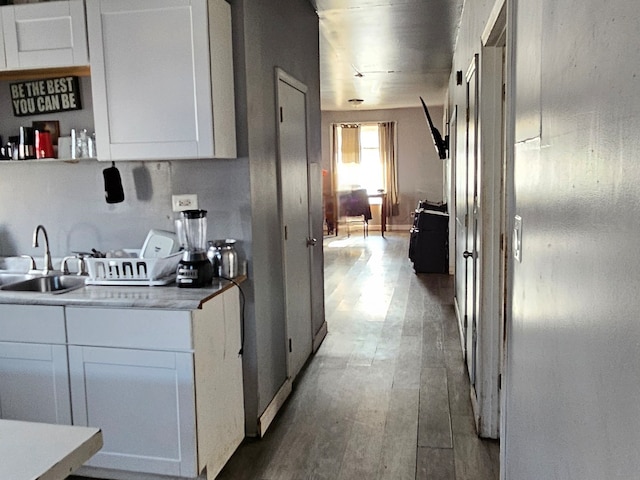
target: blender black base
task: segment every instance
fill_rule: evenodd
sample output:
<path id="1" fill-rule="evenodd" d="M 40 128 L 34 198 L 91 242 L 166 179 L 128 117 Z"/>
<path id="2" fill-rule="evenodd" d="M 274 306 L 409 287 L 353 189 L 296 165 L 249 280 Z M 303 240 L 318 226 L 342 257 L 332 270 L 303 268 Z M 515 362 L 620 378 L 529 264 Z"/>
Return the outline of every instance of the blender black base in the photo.
<path id="1" fill-rule="evenodd" d="M 181 288 L 200 288 L 211 284 L 213 277 L 213 268 L 208 259 L 204 261 L 192 262 L 181 261 L 178 265 L 176 281 L 177 286 Z"/>

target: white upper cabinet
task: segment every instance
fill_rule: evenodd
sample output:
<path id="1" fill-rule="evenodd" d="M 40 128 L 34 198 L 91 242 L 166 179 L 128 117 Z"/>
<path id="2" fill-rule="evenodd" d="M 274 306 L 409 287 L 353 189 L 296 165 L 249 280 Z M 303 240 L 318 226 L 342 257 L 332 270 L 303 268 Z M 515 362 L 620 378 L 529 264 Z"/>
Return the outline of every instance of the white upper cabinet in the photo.
<path id="1" fill-rule="evenodd" d="M 236 158 L 235 118 L 230 5 L 223 0 L 87 0 L 87 21 L 92 78 L 93 103 L 98 156 L 99 160 L 143 160 L 189 158 Z"/>
<path id="2" fill-rule="evenodd" d="M 13 70 L 20 69 L 77 66 L 89 64 L 83 0 L 69 0 L 6 6 L 0 9 L 3 34 L 0 44 L 4 41 L 4 47 L 0 56 L 0 68 Z"/>

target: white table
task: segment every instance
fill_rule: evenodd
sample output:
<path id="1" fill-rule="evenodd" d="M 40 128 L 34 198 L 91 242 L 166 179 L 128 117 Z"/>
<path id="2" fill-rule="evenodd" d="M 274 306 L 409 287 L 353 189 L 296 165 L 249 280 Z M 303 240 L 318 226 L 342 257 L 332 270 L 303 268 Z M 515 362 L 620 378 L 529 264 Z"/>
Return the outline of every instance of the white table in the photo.
<path id="1" fill-rule="evenodd" d="M 62 480 L 71 474 L 99 450 L 103 444 L 101 429 L 85 427 L 48 424 L 7 420 L 0 420 L 0 479 L 13 480 Z"/>

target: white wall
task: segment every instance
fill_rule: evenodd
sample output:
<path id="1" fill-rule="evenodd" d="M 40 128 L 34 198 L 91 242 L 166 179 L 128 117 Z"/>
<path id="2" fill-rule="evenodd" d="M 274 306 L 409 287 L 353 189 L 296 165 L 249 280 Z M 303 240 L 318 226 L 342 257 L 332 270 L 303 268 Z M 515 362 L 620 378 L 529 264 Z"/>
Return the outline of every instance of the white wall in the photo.
<path id="1" fill-rule="evenodd" d="M 364 122 L 395 121 L 397 126 L 397 157 L 400 215 L 389 219 L 389 225 L 411 225 L 413 221 L 412 214 L 419 200 L 428 200 L 434 202 L 441 202 L 443 198 L 443 174 L 444 162 L 438 158 L 430 135 L 426 118 L 422 106 L 414 108 L 378 110 L 322 111 L 322 168 L 332 172 L 331 149 L 331 124 L 343 122 Z M 445 133 L 441 123 L 443 108 L 439 106 L 429 106 L 430 115 L 444 137 Z M 419 98 L 415 101 L 419 106 Z"/>
<path id="2" fill-rule="evenodd" d="M 513 211 L 523 218 L 522 263 L 512 263 L 513 273 L 511 323 L 507 325 L 508 339 L 505 388 L 506 402 L 505 423 L 502 433 L 503 477 L 511 480 L 637 478 L 640 464 L 636 446 L 640 443 L 639 374 L 640 368 L 637 290 L 639 286 L 640 261 L 636 251 L 640 225 L 635 219 L 640 207 L 640 141 L 639 50 L 635 47 L 639 14 L 635 0 L 604 3 L 594 0 L 541 0 L 537 2 L 509 1 L 510 8 L 516 7 L 516 37 L 514 199 Z M 492 2 L 469 0 L 466 4 L 453 69 L 465 71 L 473 53 L 480 53 L 480 36 Z M 450 106 L 463 103 L 451 77 Z"/>
<path id="3" fill-rule="evenodd" d="M 638 37 L 639 10 L 636 1 L 626 0 L 605 4 L 595 0 L 543 0 L 537 3 L 518 2 L 517 44 L 529 46 L 517 55 L 517 99 L 515 177 L 516 213 L 523 217 L 523 261 L 514 266 L 513 309 L 506 446 L 508 458 L 522 460 L 507 464 L 509 478 L 637 478 L 640 464 L 636 446 L 640 443 L 639 374 L 640 368 L 637 290 L 640 258 L 636 253 L 640 225 L 635 219 L 639 211 L 640 101 L 640 51 L 633 47 Z"/>

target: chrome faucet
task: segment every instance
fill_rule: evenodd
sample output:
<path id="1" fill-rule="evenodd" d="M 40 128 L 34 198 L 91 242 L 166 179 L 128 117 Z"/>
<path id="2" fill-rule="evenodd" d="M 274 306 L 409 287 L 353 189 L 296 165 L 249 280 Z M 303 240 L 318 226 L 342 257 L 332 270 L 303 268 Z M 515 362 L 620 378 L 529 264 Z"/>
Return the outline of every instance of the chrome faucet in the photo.
<path id="1" fill-rule="evenodd" d="M 44 265 L 43 274 L 47 274 L 53 271 L 52 261 L 51 256 L 48 237 L 46 230 L 43 225 L 38 225 L 34 231 L 33 238 L 33 246 L 34 248 L 39 246 L 38 241 L 38 235 L 39 231 L 42 231 L 44 238 L 44 246 L 45 250 L 44 255 Z"/>

